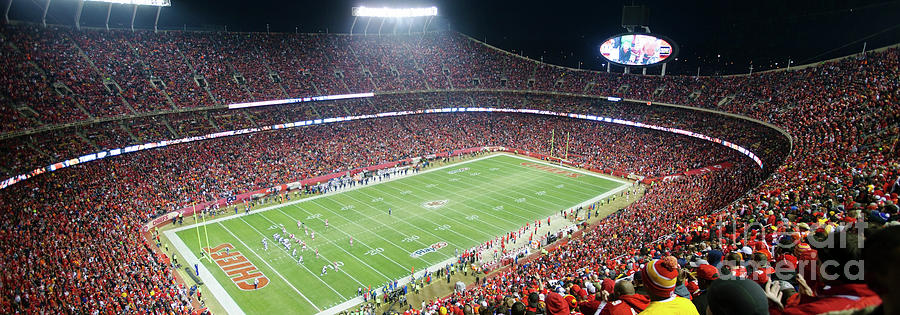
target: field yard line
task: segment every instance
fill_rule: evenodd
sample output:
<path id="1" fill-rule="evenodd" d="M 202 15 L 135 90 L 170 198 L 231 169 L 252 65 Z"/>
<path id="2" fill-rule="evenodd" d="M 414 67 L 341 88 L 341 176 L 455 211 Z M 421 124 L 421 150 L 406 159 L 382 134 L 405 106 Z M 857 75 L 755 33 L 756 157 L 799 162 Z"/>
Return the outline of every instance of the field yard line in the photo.
<path id="1" fill-rule="evenodd" d="M 608 186 L 610 187 L 589 183 L 580 183 L 580 185 L 597 187 L 599 189 L 606 190 L 610 190 L 618 187 L 618 185 Z M 584 188 L 576 186 L 577 187 L 569 187 L 568 189 L 581 193 L 585 193 L 592 194 L 594 190 L 589 188 Z M 516 166 L 512 166 L 507 163 L 499 163 L 498 168 L 516 170 Z M 539 171 L 528 169 L 523 175 L 533 173 L 539 173 Z M 569 200 L 565 200 L 552 196 L 547 196 L 566 202 Z M 440 175 L 444 178 L 455 178 L 452 176 Z M 605 180 L 609 180 L 607 178 L 597 177 Z M 505 189 L 502 191 L 511 190 L 511 188 Z M 521 175 L 513 175 L 514 177 L 521 176 Z"/>
<path id="2" fill-rule="evenodd" d="M 480 190 L 478 185 L 469 185 L 469 187 L 464 187 L 456 192 L 450 192 L 450 194 L 461 196 L 463 201 L 470 200 L 474 202 L 483 204 L 490 207 L 494 206 L 482 202 L 477 201 L 475 197 L 468 197 L 459 191 Z M 514 188 L 508 188 L 492 190 L 498 194 L 515 199 L 516 197 L 500 193 L 502 191 L 509 191 Z M 487 210 L 483 210 L 484 213 L 503 221 L 517 225 L 517 223 L 508 220 L 504 218 L 500 218 L 492 214 Z M 496 198 L 490 197 L 486 197 L 509 206 L 516 206 L 515 203 L 502 201 Z M 428 193 L 431 193 L 413 185 L 402 184 L 405 186 Z M 518 214 L 508 213 L 511 215 L 516 216 L 525 221 L 529 221 L 531 220 Z M 554 207 L 559 207 L 559 204 L 542 200 L 543 203 L 548 203 Z M 527 212 L 540 215 L 542 212 L 537 212 L 527 209 L 522 209 Z M 466 204 L 463 205 L 477 211 L 483 211 Z M 517 175 L 513 175 L 509 177 L 514 178 L 520 177 Z M 514 193 L 520 193 L 522 192 L 516 191 Z"/>
<path id="3" fill-rule="evenodd" d="M 321 278 L 317 277 L 320 281 L 330 288 L 342 298 L 346 298 L 336 290 L 333 288 L 323 280 Z M 242 221 L 263 236 L 267 238 L 264 234 L 254 227 L 248 222 L 241 217 L 241 221 Z M 284 247 L 278 245 L 274 246 L 285 252 L 288 257 L 294 257 Z M 345 272 L 344 274 L 354 281 L 360 285 L 364 285 L 351 275 Z M 334 261 L 327 259 L 324 254 L 320 254 L 319 256 L 333 266 Z M 277 225 L 278 224 L 267 217 L 263 215 L 260 216 L 273 224 Z M 304 264 L 300 264 L 308 271 Z"/>
<path id="4" fill-rule="evenodd" d="M 497 155 L 505 155 L 542 164 L 561 168 L 591 176 L 597 177 L 617 182 L 621 184 L 620 186 L 616 188 L 578 205 L 575 207 L 584 207 L 627 189 L 634 184 L 612 177 L 602 176 L 593 172 L 585 171 L 565 166 L 556 165 L 542 161 L 511 155 L 505 153 L 501 153 Z"/>
<path id="5" fill-rule="evenodd" d="M 446 230 L 463 237 L 474 242 L 479 243 L 481 243 L 463 234 L 457 232 L 450 229 L 451 230 Z M 442 224 L 435 223 L 434 221 L 428 219 L 423 215 L 424 216 L 419 216 L 430 223 L 438 226 Z M 400 199 L 400 200 L 416 206 L 418 206 L 418 204 L 403 200 L 399 197 L 396 197 L 396 195 L 393 195 L 388 193 L 388 195 L 395 196 L 393 197 Z M 436 211 L 437 212 L 426 212 L 424 213 L 431 214 L 435 214 L 435 213 L 441 216 L 447 217 L 449 219 L 447 216 Z M 360 192 L 360 193 L 370 197 L 374 197 L 374 196 L 364 192 Z M 474 231 L 476 231 L 486 235 L 491 236 L 491 235 L 485 232 L 477 230 Z M 357 201 L 362 202 L 357 199 L 349 196 L 348 197 Z M 385 192 L 382 190 L 377 190 L 383 192 Z M 376 190 L 378 189 L 376 188 L 372 188 Z M 465 223 L 459 222 L 460 223 L 464 224 Z M 370 205 L 370 207 L 374 207 Z"/>
<path id="6" fill-rule="evenodd" d="M 498 153 L 497 155 L 507 156 L 519 159 L 537 163 L 552 166 L 587 175 L 605 179 L 617 182 L 623 184 L 631 185 L 632 184 L 615 177 L 597 174 L 597 173 L 574 168 L 568 166 L 549 163 L 541 160 L 509 154 L 504 152 L 505 153 Z"/>
<path id="7" fill-rule="evenodd" d="M 518 226 L 520 224 L 495 215 L 487 210 L 481 210 L 465 203 L 460 203 L 464 206 L 505 222 Z M 560 200 L 564 203 L 561 204 L 547 200 L 541 200 L 541 202 L 551 205 L 553 207 L 565 208 L 566 203 L 570 201 L 564 199 L 552 196 L 545 196 Z M 479 201 L 472 197 L 468 197 L 458 191 L 456 192 L 450 192 L 450 194 L 456 195 L 462 197 L 462 201 L 470 200 L 474 202 L 490 207 L 494 206 L 483 202 Z M 520 191 L 512 188 L 497 189 L 498 194 L 508 197 L 515 198 L 515 197 L 508 194 L 499 193 L 499 192 L 510 191 L 516 194 L 524 194 Z M 398 184 L 406 187 L 424 192 L 433 196 L 434 193 L 421 188 L 415 185 L 403 184 Z M 502 201 L 496 198 L 488 197 L 502 204 L 518 208 L 519 207 L 510 202 Z M 464 191 L 473 190 L 478 190 L 478 185 L 468 185 L 469 187 L 463 189 Z M 512 213 L 507 213 L 528 222 L 531 219 Z M 392 194 L 376 188 L 377 190 L 397 198 L 400 199 L 396 194 Z M 528 213 L 541 215 L 542 213 L 525 209 Z M 509 178 L 517 178 L 526 174 L 520 175 L 513 175 Z M 422 183 L 426 183 L 420 179 L 415 179 Z M 605 188 L 605 190 L 609 190 L 612 188 Z M 443 179 L 448 176 L 442 176 Z M 449 178 L 457 178 L 452 176 Z M 411 178 L 410 180 L 415 180 Z M 531 195 L 526 195 L 531 197 Z"/>
<path id="8" fill-rule="evenodd" d="M 586 206 L 620 192 L 626 189 L 633 184 L 621 180 L 600 175 L 575 169 L 569 169 L 577 172 L 588 175 L 613 181 L 620 183 L 621 185 L 617 187 L 578 205 L 575 207 L 581 207 Z M 363 302 L 361 298 L 357 297 L 321 312 L 318 314 L 336 314 L 348 309 Z M 442 262 L 415 273 L 414 277 L 420 277 L 427 271 L 434 271 L 452 262 L 456 261 L 456 257 L 452 256 L 450 258 Z M 536 162 L 547 165 L 556 166 L 556 165 L 504 153 L 500 153 L 487 156 L 488 157 L 503 155 L 517 158 L 528 161 Z M 398 281 L 401 286 L 409 282 L 408 278 L 404 277 Z M 373 208 L 374 207 L 355 198 L 349 197 L 360 203 Z M 428 171 L 434 171 L 463 163 L 458 164 L 453 164 Z M 441 238 L 427 231 L 421 230 L 426 233 L 439 238 Z M 411 226 L 418 229 L 414 224 L 408 224 Z M 340 205 L 342 203 L 334 202 Z M 487 157 L 477 158 L 482 159 Z M 414 215 L 413 217 L 419 217 Z"/>
<path id="9" fill-rule="evenodd" d="M 328 208 L 319 204 L 319 203 L 313 201 L 313 203 L 345 219 L 346 220 L 350 221 L 359 226 L 359 224 Z M 405 237 L 410 236 L 396 229 L 390 224 L 381 224 L 386 227 L 387 227 Z M 405 252 L 406 250 L 374 232 L 368 229 L 364 228 L 363 229 L 377 235 L 381 238 L 390 243 L 394 244 L 394 246 L 403 249 Z M 419 228 L 405 220 L 401 220 L 400 222 L 405 223 L 419 230 Z M 442 238 L 427 231 L 420 229 L 420 230 L 442 240 Z M 382 223 L 374 219 L 370 216 L 363 214 L 367 218 L 368 218 L 377 223 Z M 424 246 L 429 246 L 429 245 L 418 240 L 414 241 Z M 417 218 L 426 214 L 422 214 L 420 215 L 414 215 L 407 218 Z M 332 201 L 340 205 L 345 206 L 337 201 Z M 457 245 L 457 247 L 462 247 L 455 244 L 448 242 L 450 244 Z M 349 197 L 350 198 L 359 201 L 355 198 Z M 424 258 L 418 258 L 424 261 Z M 454 255 L 450 255 L 451 257 Z"/>
<path id="10" fill-rule="evenodd" d="M 355 221 L 348 218 L 339 213 L 332 210 L 330 208 L 320 204 L 319 202 L 312 201 L 312 203 L 323 209 L 332 213 L 356 226 L 360 227 L 364 231 L 371 233 L 393 245 L 405 251 L 406 249 L 400 246 L 385 238 L 371 229 L 369 229 Z M 383 226 L 387 227 L 401 235 L 405 237 L 410 236 L 394 228 L 389 224 L 382 224 Z M 374 219 L 370 216 L 366 215 L 362 215 L 365 217 L 370 219 L 376 223 L 381 224 L 381 222 Z M 422 245 L 429 246 L 417 239 L 413 241 Z M 339 205 L 346 206 L 336 201 L 333 201 Z M 307 210 L 300 209 L 308 213 Z"/>
<path id="11" fill-rule="evenodd" d="M 562 201 L 562 204 L 541 199 L 542 203 L 546 203 L 554 207 L 565 208 L 569 200 L 564 199 L 553 196 L 546 196 L 550 198 Z M 499 189 L 498 192 L 506 191 L 510 191 L 516 194 L 523 194 L 521 191 L 513 188 Z M 496 198 L 490 197 L 489 198 L 501 203 L 509 206 L 518 207 L 514 203 L 502 201 Z M 608 187 L 586 183 L 581 183 L 583 184 L 600 187 L 604 190 L 611 190 L 616 188 L 617 186 Z M 463 188 L 463 191 L 476 190 L 478 187 L 470 185 L 468 188 Z M 416 188 L 412 185 L 400 184 L 408 187 L 412 187 L 430 194 L 432 193 L 424 190 L 425 189 Z M 589 194 L 591 193 L 581 189 L 574 189 L 570 187 L 571 190 Z M 511 215 L 516 216 L 524 220 L 529 221 L 529 219 L 517 214 L 509 213 Z M 541 215 L 543 213 L 532 211 L 524 208 L 528 213 Z M 515 169 L 511 166 L 504 166 L 503 169 Z M 484 213 L 497 218 L 488 211 L 483 211 Z M 504 196 L 516 198 L 508 194 L 499 193 Z M 500 220 L 510 223 L 514 223 L 507 220 L 500 218 Z M 455 193 L 455 195 L 461 196 L 460 190 Z M 606 180 L 607 178 L 599 176 L 594 176 Z M 521 176 L 526 174 L 520 175 L 513 175 L 513 177 Z M 472 198 L 465 198 L 462 200 L 468 200 Z M 482 204 L 489 205 L 483 202 L 478 202 Z M 442 176 L 442 178 L 446 178 L 449 176 Z M 415 180 L 422 182 L 419 178 Z M 498 156 L 504 155 L 506 154 L 498 154 Z M 524 195 L 531 196 L 528 193 Z M 451 176 L 448 178 L 456 178 Z M 474 208 L 470 206 L 468 208 Z M 522 159 L 524 158 L 516 157 Z"/>
<path id="12" fill-rule="evenodd" d="M 307 201 L 334 195 L 367 187 L 370 187 L 400 179 L 419 175 L 474 162 L 494 157 L 498 155 L 506 155 L 502 153 L 499 154 L 495 153 L 465 161 L 451 164 L 407 175 L 397 175 L 385 180 L 380 181 L 365 185 L 357 185 L 353 187 L 329 193 L 322 194 L 285 203 L 270 206 L 260 209 L 251 211 L 250 215 L 300 203 Z M 239 215 L 235 216 L 227 216 L 199 223 L 197 223 L 173 229 L 174 232 L 179 232 L 193 227 L 216 223 L 246 215 Z"/>
<path id="13" fill-rule="evenodd" d="M 242 240 L 235 235 L 234 233 L 221 223 L 217 223 L 220 226 L 234 238 L 243 245 L 251 252 L 256 256 L 265 264 L 277 275 L 286 283 L 299 295 L 317 310 L 320 311 L 322 310 L 304 295 L 285 278 L 277 269 L 272 266 L 261 256 Z M 341 298 L 345 298 L 339 294 L 338 294 Z M 307 269 L 308 273 L 310 271 Z M 279 245 L 275 245 L 276 247 Z"/>
<path id="14" fill-rule="evenodd" d="M 590 175 L 593 177 L 601 179 L 612 182 L 610 186 L 603 185 L 585 182 L 579 183 L 584 187 L 576 187 L 572 190 L 583 192 L 591 192 L 597 190 L 609 190 L 615 188 L 624 183 L 627 184 L 632 184 L 630 183 L 624 182 L 616 180 L 616 181 L 610 179 L 599 175 L 600 174 L 593 174 L 590 172 L 587 173 L 583 172 L 578 172 L 583 174 Z M 527 168 L 526 173 L 543 173 L 545 172 L 535 169 Z M 516 167 L 508 164 L 501 164 L 502 168 L 514 168 Z M 529 161 L 528 159 L 524 157 L 512 156 L 512 157 Z M 548 164 L 547 165 L 559 168 L 559 166 Z M 561 168 L 561 169 L 572 170 L 574 171 L 574 169 Z M 533 162 L 539 162 L 537 161 L 531 161 Z"/>
<path id="15" fill-rule="evenodd" d="M 301 267 L 318 280 L 327 287 L 333 292 L 343 299 L 347 298 L 339 292 L 333 288 L 326 282 L 321 278 L 307 268 L 305 264 L 300 264 Z M 255 231 L 264 238 L 268 239 L 269 237 L 264 234 L 258 230 L 252 225 L 241 217 L 241 221 Z M 288 257 L 292 255 L 288 253 L 286 249 L 282 248 L 281 249 L 281 244 L 274 244 L 275 247 L 277 247 L 285 252 L 284 254 L 289 256 Z M 286 282 L 287 282 L 287 278 L 286 280 L 278 271 L 274 271 L 280 278 Z M 274 270 L 275 268 L 267 262 L 261 257 L 258 259 L 263 259 L 263 262 L 267 265 Z M 288 285 L 292 288 L 298 293 L 300 293 L 300 291 L 293 287 L 295 286 L 289 282 L 288 281 Z M 227 228 L 224 229 L 230 234 L 236 238 L 238 237 Z M 238 239 L 238 241 L 245 246 L 248 246 L 242 240 Z M 222 223 L 218 223 L 224 227 L 225 227 Z M 256 252 L 253 252 L 253 254 L 256 254 Z M 250 251 L 252 252 L 252 248 Z M 259 256 L 258 254 L 255 256 Z M 305 295 L 304 298 L 306 298 Z M 318 309 L 318 307 L 315 308 Z M 299 294 L 302 295 L 304 294 Z"/>
<path id="16" fill-rule="evenodd" d="M 378 270 L 351 253 L 345 250 L 342 246 L 338 245 L 335 241 L 330 240 L 322 235 L 322 238 L 327 240 L 327 241 L 340 249 L 352 257 L 365 265 L 388 280 L 392 280 L 392 279 Z M 277 210 L 292 220 L 297 220 L 294 217 L 289 215 L 280 209 Z M 399 266 L 403 269 L 405 269 L 405 266 L 401 265 L 395 261 L 385 256 L 389 260 L 393 262 Z M 336 230 L 341 231 L 340 228 Z M 371 249 L 371 247 L 365 246 Z"/>
<path id="17" fill-rule="evenodd" d="M 385 241 L 389 243 L 395 247 L 404 251 L 408 251 L 408 250 L 385 238 L 381 236 L 377 233 L 351 220 L 340 215 L 338 215 L 346 220 L 359 227 L 362 231 L 368 232 Z M 313 200 L 313 204 L 314 204 L 333 213 L 330 209 L 314 201 Z M 406 268 L 392 259 L 386 256 L 382 253 L 381 255 L 404 268 Z M 345 230 L 337 229 L 342 233 L 350 237 L 353 236 L 349 234 L 344 231 Z M 370 246 L 365 244 L 364 242 L 360 241 L 362 245 L 370 249 L 374 249 Z M 415 241 L 423 245 L 428 246 L 428 245 L 417 240 Z M 306 213 L 310 213 L 305 210 L 297 207 Z M 421 256 L 417 258 L 424 261 L 425 261 Z M 322 221 L 321 219 L 318 220 Z"/>
<path id="18" fill-rule="evenodd" d="M 512 221 L 494 216 L 487 212 L 487 210 L 481 210 L 467 205 L 464 201 L 474 201 L 475 197 L 467 197 L 464 195 L 457 193 L 451 193 L 451 194 L 463 197 L 456 203 L 474 210 L 477 212 L 487 214 L 501 221 L 515 225 L 519 225 Z M 414 204 L 413 202 L 405 200 L 401 197 L 396 194 L 389 192 L 384 190 L 376 189 L 378 191 L 398 199 L 402 201 L 410 204 Z M 435 193 L 419 188 L 413 185 L 401 184 L 404 187 L 406 187 L 424 192 L 430 195 L 434 195 Z M 449 219 L 464 225 L 467 223 L 459 221 L 455 219 Z M 523 220 L 528 221 L 528 219 L 522 216 L 516 215 Z M 441 212 L 438 213 L 444 217 L 451 218 Z"/>
<path id="19" fill-rule="evenodd" d="M 448 240 L 447 241 L 445 237 L 441 237 L 427 230 L 421 228 L 411 223 L 406 219 L 415 218 L 424 218 L 425 216 L 430 214 L 430 212 L 424 212 L 419 215 L 414 215 L 404 218 L 403 222 L 408 224 L 410 226 L 427 234 L 431 235 L 440 240 L 443 240 L 450 244 L 457 246 L 459 248 L 464 248 L 464 246 L 460 246 Z M 374 207 L 360 200 L 348 195 L 345 196 L 349 198 L 374 209 L 378 209 Z M 454 232 L 456 234 L 473 241 L 472 239 L 467 237 L 464 235 Z M 426 219 L 425 220 L 433 224 L 435 224 L 434 222 Z"/>
<path id="20" fill-rule="evenodd" d="M 228 314 L 238 315 L 245 314 L 237 303 L 214 277 L 204 264 L 200 263 L 198 258 L 194 255 L 183 241 L 172 231 L 165 231 L 164 233 L 173 245 L 173 246 L 182 256 L 188 264 L 196 264 L 201 272 L 199 276 L 215 298 L 222 306 Z"/>
<path id="21" fill-rule="evenodd" d="M 513 196 L 502 192 L 512 192 L 515 194 L 522 194 L 531 198 L 535 198 L 531 194 L 523 193 L 518 187 L 512 186 L 511 187 L 495 190 L 499 196 L 500 195 L 512 198 L 517 198 Z M 538 198 L 536 198 L 555 207 L 559 207 L 562 205 L 545 199 L 545 198 L 558 200 L 563 202 L 562 206 L 571 201 L 569 200 L 550 195 L 545 195 Z M 508 176 L 511 178 L 517 178 L 521 176 L 532 176 L 528 173 L 523 173 L 521 174 Z M 512 170 L 516 170 L 515 166 L 505 166 L 497 168 Z M 510 203 L 502 201 L 493 197 L 487 197 L 490 199 L 510 205 L 515 205 Z M 576 189 L 572 189 L 571 187 L 567 189 L 581 193 L 585 193 L 584 190 Z M 602 189 L 606 190 L 611 190 L 617 187 L 617 186 Z M 465 189 L 473 189 L 477 188 L 477 185 L 475 185 Z M 460 195 L 460 193 L 456 191 L 455 195 Z M 587 194 L 593 194 L 592 192 L 588 191 Z M 581 184 L 589 184 L 587 183 L 578 183 Z M 480 202 L 483 204 L 487 205 L 486 203 Z"/>
<path id="22" fill-rule="evenodd" d="M 351 308 L 363 302 L 364 302 L 362 297 L 355 297 L 355 298 L 348 300 L 328 309 L 319 312 L 318 315 L 334 315 Z"/>
<path id="23" fill-rule="evenodd" d="M 328 314 L 330 315 L 337 314 L 343 311 L 351 308 L 359 303 L 363 302 L 361 297 L 357 297 L 330 308 L 323 311 L 317 314 Z M 458 258 L 454 256 L 443 261 L 421 270 L 414 273 L 411 277 L 418 278 L 422 278 L 427 271 L 433 273 L 443 268 L 451 263 L 456 263 Z M 397 280 L 398 284 L 398 287 L 402 287 L 410 282 L 410 277 L 403 277 Z M 437 281 L 441 281 L 441 279 L 434 277 L 431 283 L 436 283 Z M 377 287 L 372 290 L 376 291 L 381 287 Z M 381 294 L 384 294 L 383 289 Z"/>

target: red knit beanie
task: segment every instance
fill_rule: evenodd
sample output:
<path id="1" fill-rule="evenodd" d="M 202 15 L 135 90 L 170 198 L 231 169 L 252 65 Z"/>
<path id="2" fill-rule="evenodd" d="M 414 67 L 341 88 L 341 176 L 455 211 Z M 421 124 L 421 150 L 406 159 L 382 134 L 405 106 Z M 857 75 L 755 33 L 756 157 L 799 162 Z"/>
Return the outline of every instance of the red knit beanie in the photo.
<path id="1" fill-rule="evenodd" d="M 569 306 L 567 301 L 559 294 L 554 292 L 550 292 L 545 298 L 546 305 L 546 309 L 550 315 L 569 315 Z"/>

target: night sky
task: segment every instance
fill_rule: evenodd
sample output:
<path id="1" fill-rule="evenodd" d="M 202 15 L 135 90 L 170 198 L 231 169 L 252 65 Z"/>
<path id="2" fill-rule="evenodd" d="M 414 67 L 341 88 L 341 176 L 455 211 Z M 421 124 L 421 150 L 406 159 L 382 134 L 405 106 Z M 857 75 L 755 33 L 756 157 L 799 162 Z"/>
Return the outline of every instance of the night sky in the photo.
<path id="1" fill-rule="evenodd" d="M 860 52 L 865 41 L 871 49 L 900 42 L 900 1 L 832 0 L 688 1 L 495 1 L 491 0 L 377 1 L 352 1 L 338 0 L 298 1 L 172 0 L 172 7 L 163 8 L 160 23 L 162 29 L 227 29 L 231 31 L 265 31 L 268 22 L 271 31 L 290 32 L 348 32 L 351 24 L 350 8 L 354 6 L 438 6 L 440 15 L 429 29 L 453 29 L 498 47 L 536 59 L 576 68 L 580 60 L 583 68 L 606 69 L 597 47 L 605 38 L 625 31 L 621 26 L 621 9 L 624 4 L 647 5 L 650 10 L 650 30 L 674 40 L 681 48 L 678 59 L 669 64 L 667 72 L 673 74 L 695 74 L 699 64 L 702 75 L 745 73 L 752 62 L 755 71 L 784 67 L 789 59 L 797 65 Z M 39 21 L 44 0 L 12 0 L 11 20 Z M 48 23 L 73 25 L 75 0 L 52 0 Z M 106 12 L 106 4 L 93 3 L 85 6 L 82 25 L 102 27 Z M 111 27 L 129 27 L 131 6 L 117 5 L 112 10 Z M 155 8 L 138 9 L 136 26 L 152 29 Z"/>

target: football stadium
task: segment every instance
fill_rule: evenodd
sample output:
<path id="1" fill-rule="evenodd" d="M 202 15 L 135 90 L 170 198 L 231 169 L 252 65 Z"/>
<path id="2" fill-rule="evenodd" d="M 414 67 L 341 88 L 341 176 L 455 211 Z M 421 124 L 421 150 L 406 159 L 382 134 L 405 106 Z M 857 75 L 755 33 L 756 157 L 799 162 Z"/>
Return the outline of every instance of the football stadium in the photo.
<path id="1" fill-rule="evenodd" d="M 900 213 L 900 1 L 709 4 L 667 2 L 559 4 L 534 1 L 469 3 L 442 1 L 325 2 L 142 0 L 6 0 L 0 34 L 0 187 L 1 313 L 6 314 L 587 314 L 900 314 Z"/>

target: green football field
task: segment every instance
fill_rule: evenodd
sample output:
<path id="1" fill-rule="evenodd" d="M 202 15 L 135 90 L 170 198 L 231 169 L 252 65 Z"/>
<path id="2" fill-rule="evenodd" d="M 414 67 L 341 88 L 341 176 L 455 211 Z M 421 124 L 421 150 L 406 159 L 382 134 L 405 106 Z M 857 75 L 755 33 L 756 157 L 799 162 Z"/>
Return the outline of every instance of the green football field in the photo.
<path id="1" fill-rule="evenodd" d="M 360 303 L 355 293 L 359 287 L 381 288 L 388 281 L 408 278 L 413 267 L 417 273 L 429 267 L 442 265 L 455 258 L 456 250 L 462 251 L 519 228 L 530 222 L 556 214 L 560 211 L 599 200 L 627 188 L 631 183 L 508 154 L 495 154 L 424 171 L 418 174 L 295 201 L 234 216 L 214 219 L 200 224 L 181 227 L 165 232 L 181 255 L 191 266 L 198 261 L 201 246 L 211 249 L 213 259 L 200 260 L 200 276 L 209 288 L 203 297 L 211 295 L 231 314 L 333 313 Z M 293 240 L 289 249 L 275 241 L 273 234 L 281 234 L 282 224 L 286 231 L 307 243 L 308 249 L 304 252 Z M 310 232 L 316 232 L 314 241 L 297 226 L 301 220 Z M 325 265 L 337 265 L 339 269 L 327 268 L 327 274 L 321 274 Z M 253 279 L 260 280 L 257 290 L 252 288 Z M 267 239 L 268 249 L 264 248 L 262 239 Z M 301 254 L 305 262 L 297 263 Z M 318 259 L 312 249 L 318 249 Z"/>

